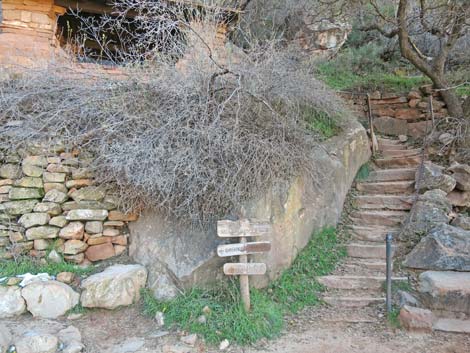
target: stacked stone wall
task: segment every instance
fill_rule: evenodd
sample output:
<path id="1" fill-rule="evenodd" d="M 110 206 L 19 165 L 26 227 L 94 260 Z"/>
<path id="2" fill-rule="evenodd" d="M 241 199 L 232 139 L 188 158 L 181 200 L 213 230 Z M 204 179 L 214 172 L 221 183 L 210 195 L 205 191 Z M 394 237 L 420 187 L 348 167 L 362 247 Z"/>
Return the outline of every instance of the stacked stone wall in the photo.
<path id="1" fill-rule="evenodd" d="M 90 156 L 75 150 L 65 153 L 63 148 L 57 148 L 52 152 L 48 149 L 35 147 L 15 154 L 3 154 L 0 164 L 0 258 L 13 258 L 25 254 L 39 258 L 49 257 L 54 261 L 60 253 L 66 261 L 79 264 L 102 260 L 125 253 L 127 248 L 128 238 L 127 222 L 138 219 L 136 214 L 125 214 L 117 210 L 116 202 L 103 186 L 97 186 L 89 168 Z M 51 258 L 56 253 L 56 258 Z"/>

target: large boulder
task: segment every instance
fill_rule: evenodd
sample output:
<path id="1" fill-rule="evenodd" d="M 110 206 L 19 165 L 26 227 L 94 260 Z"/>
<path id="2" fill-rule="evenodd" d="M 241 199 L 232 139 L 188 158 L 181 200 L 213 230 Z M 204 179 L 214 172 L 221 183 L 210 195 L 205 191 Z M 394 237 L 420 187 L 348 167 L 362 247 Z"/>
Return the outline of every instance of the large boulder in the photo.
<path id="1" fill-rule="evenodd" d="M 56 353 L 59 347 L 59 343 L 58 338 L 53 335 L 49 334 L 41 333 L 31 331 L 25 333 L 19 340 L 15 342 L 16 352 L 19 353 Z"/>
<path id="2" fill-rule="evenodd" d="M 253 260 L 267 263 L 268 272 L 262 276 L 254 276 L 251 280 L 254 286 L 261 287 L 278 277 L 283 270 L 289 267 L 299 251 L 308 243 L 312 234 L 326 226 L 335 226 L 340 218 L 345 199 L 358 170 L 370 158 L 370 149 L 367 135 L 363 127 L 352 119 L 341 134 L 331 139 L 312 153 L 312 161 L 324 177 L 321 182 L 315 183 L 308 177 L 301 177 L 269 189 L 244 205 L 246 217 L 270 221 L 272 225 L 272 233 L 268 240 L 272 242 L 271 252 L 253 256 Z M 170 298 L 181 290 L 196 285 L 201 286 L 219 281 L 225 277 L 222 270 L 222 263 L 228 260 L 217 256 L 216 247 L 224 241 L 217 237 L 215 224 L 204 229 L 171 221 L 155 211 L 144 211 L 137 221 L 129 223 L 130 235 L 129 255 L 137 262 L 146 266 L 149 272 L 148 285 L 158 299 Z"/>
<path id="3" fill-rule="evenodd" d="M 443 270 L 466 271 L 470 271 L 470 231 L 466 231 L 460 228 L 445 224 L 441 224 L 430 231 L 407 256 L 404 262 L 405 266 L 413 268 L 431 270 Z"/>
<path id="4" fill-rule="evenodd" d="M 15 316 L 20 315 L 25 312 L 26 308 L 24 299 L 21 295 L 21 288 L 14 286 L 4 286 L 0 285 L 0 318 L 6 318 Z"/>
<path id="5" fill-rule="evenodd" d="M 399 316 L 399 320 L 402 326 L 407 330 L 413 332 L 424 333 L 428 333 L 432 332 L 433 319 L 433 315 L 430 310 L 413 307 L 405 305 L 401 308 Z"/>
<path id="6" fill-rule="evenodd" d="M 28 310 L 33 316 L 38 317 L 54 319 L 63 315 L 78 304 L 79 300 L 79 294 L 66 284 L 56 281 L 35 281 L 24 287 L 21 294 L 26 301 Z"/>
<path id="7" fill-rule="evenodd" d="M 444 191 L 436 189 L 425 192 L 423 195 L 419 195 L 410 212 L 400 235 L 400 241 L 407 242 L 414 244 L 418 241 L 432 229 L 437 226 L 443 223 L 448 223 L 450 220 L 448 216 L 452 210 L 452 206 L 447 199 Z"/>
<path id="8" fill-rule="evenodd" d="M 143 265 L 114 265 L 105 269 L 103 272 L 92 275 L 84 280 L 81 285 L 82 290 L 81 299 L 82 306 L 87 307 L 94 307 L 99 308 L 114 309 L 120 306 L 125 306 L 130 305 L 138 301 L 140 297 L 140 290 L 145 287 L 147 276 L 147 271 Z"/>
<path id="9" fill-rule="evenodd" d="M 470 273 L 466 272 L 436 271 L 429 271 L 422 273 L 419 277 L 419 290 L 422 300 L 426 306 L 431 309 L 470 314 Z"/>
<path id="10" fill-rule="evenodd" d="M 470 231 L 470 216 L 466 216 L 462 214 L 460 214 L 450 223 L 454 226 L 462 228 L 462 229 Z"/>
<path id="11" fill-rule="evenodd" d="M 422 167 L 419 167 L 416 172 L 416 187 L 420 192 L 435 189 L 439 189 L 443 191 L 447 194 L 455 188 L 456 184 L 456 180 L 451 176 L 444 174 L 444 168 L 443 168 L 428 161 L 423 164 Z"/>
<path id="12" fill-rule="evenodd" d="M 383 134 L 390 135 L 406 135 L 408 131 L 408 124 L 406 120 L 393 118 L 394 117 L 383 116 L 374 119 L 374 126 L 377 131 Z"/>

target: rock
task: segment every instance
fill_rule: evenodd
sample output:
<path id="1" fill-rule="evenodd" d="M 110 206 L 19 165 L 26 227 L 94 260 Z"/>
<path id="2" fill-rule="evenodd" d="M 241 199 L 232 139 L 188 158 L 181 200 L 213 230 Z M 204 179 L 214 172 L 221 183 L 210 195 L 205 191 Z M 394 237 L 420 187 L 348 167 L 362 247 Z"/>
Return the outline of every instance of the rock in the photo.
<path id="1" fill-rule="evenodd" d="M 22 164 L 22 171 L 26 176 L 35 177 L 41 177 L 44 171 L 44 168 L 41 167 L 28 164 L 24 164 L 23 166 Z"/>
<path id="2" fill-rule="evenodd" d="M 6 285 L 9 286 L 17 286 L 22 280 L 21 278 L 15 277 L 11 277 L 7 280 Z"/>
<path id="3" fill-rule="evenodd" d="M 194 347 L 198 339 L 197 334 L 189 334 L 191 335 L 187 335 L 180 338 L 181 342 L 190 346 Z"/>
<path id="4" fill-rule="evenodd" d="M 50 215 L 46 213 L 29 213 L 22 215 L 18 221 L 19 224 L 26 228 L 30 228 L 36 226 L 40 226 L 48 224 L 50 220 Z"/>
<path id="5" fill-rule="evenodd" d="M 103 231 L 103 236 L 107 236 L 114 237 L 118 236 L 120 233 L 120 231 L 118 229 L 110 227 L 105 227 Z"/>
<path id="6" fill-rule="evenodd" d="M 49 247 L 50 243 L 50 242 L 44 239 L 38 239 L 34 240 L 34 249 L 39 251 L 44 250 L 45 250 Z"/>
<path id="7" fill-rule="evenodd" d="M 67 346 L 65 346 L 61 353 L 79 353 L 83 351 L 85 347 L 84 346 L 81 342 L 73 341 L 74 342 L 70 342 Z"/>
<path id="8" fill-rule="evenodd" d="M 64 244 L 64 254 L 69 255 L 76 255 L 76 254 L 84 252 L 88 247 L 88 245 L 84 242 L 80 240 L 72 239 L 74 240 L 67 240 Z"/>
<path id="9" fill-rule="evenodd" d="M 76 180 L 83 179 L 88 179 L 93 178 L 93 174 L 89 169 L 85 168 L 79 168 L 77 169 L 73 169 L 72 172 L 72 179 Z"/>
<path id="10" fill-rule="evenodd" d="M 12 337 L 11 333 L 7 327 L 3 324 L 0 323 L 0 353 L 7 353 L 7 350 L 10 345 L 12 341 Z"/>
<path id="11" fill-rule="evenodd" d="M 470 314 L 470 273 L 466 272 L 436 271 L 426 271 L 419 276 L 419 291 L 424 304 L 432 310 L 440 310 L 454 312 L 460 312 Z"/>
<path id="12" fill-rule="evenodd" d="M 408 267 L 427 270 L 443 270 L 470 271 L 470 231 L 466 231 L 460 228 L 445 224 L 441 224 L 430 231 L 411 252 L 405 258 L 404 265 Z"/>
<path id="13" fill-rule="evenodd" d="M 392 117 L 383 116 L 374 119 L 374 126 L 377 131 L 384 134 L 389 135 L 406 135 L 408 131 L 408 124 L 406 120 L 396 119 Z"/>
<path id="14" fill-rule="evenodd" d="M 72 283 L 75 278 L 75 274 L 71 272 L 59 272 L 56 277 L 57 281 L 68 284 Z"/>
<path id="15" fill-rule="evenodd" d="M 112 353 L 130 353 L 135 352 L 139 350 L 144 346 L 145 342 L 146 341 L 142 338 L 135 337 L 133 338 L 129 338 L 122 342 L 118 345 L 112 350 Z"/>
<path id="16" fill-rule="evenodd" d="M 27 304 L 28 311 L 30 311 L 33 316 L 38 317 L 54 319 L 63 315 L 78 304 L 79 300 L 79 294 L 75 292 L 72 288 L 62 282 L 54 281 L 37 281 L 29 284 L 23 288 L 21 293 Z"/>
<path id="17" fill-rule="evenodd" d="M 56 250 L 51 250 L 47 257 L 48 259 L 48 260 L 54 263 L 61 263 L 63 260 L 61 256 L 60 256 Z"/>
<path id="18" fill-rule="evenodd" d="M 85 257 L 84 253 L 77 253 L 79 254 L 69 255 L 64 255 L 64 259 L 68 262 L 71 262 L 77 264 L 81 264 L 84 262 L 85 258 Z"/>
<path id="19" fill-rule="evenodd" d="M 46 170 L 51 173 L 62 173 L 69 174 L 72 172 L 70 167 L 66 166 L 56 163 L 55 163 L 47 166 Z"/>
<path id="20" fill-rule="evenodd" d="M 37 226 L 39 227 L 34 227 L 27 229 L 25 234 L 27 239 L 29 240 L 42 239 L 50 239 L 57 238 L 59 234 L 59 228 L 51 226 Z"/>
<path id="21" fill-rule="evenodd" d="M 42 189 L 34 188 L 30 188 L 12 187 L 9 192 L 9 198 L 12 200 L 22 200 L 35 199 L 39 199 L 43 197 L 44 195 L 44 190 Z"/>
<path id="22" fill-rule="evenodd" d="M 82 290 L 81 298 L 81 302 L 84 307 L 96 307 L 110 309 L 114 309 L 120 306 L 127 306 L 138 301 L 140 297 L 140 291 L 145 285 L 147 277 L 147 270 L 142 265 L 115 265 L 105 269 L 103 272 L 92 275 L 84 280 L 81 285 Z"/>
<path id="23" fill-rule="evenodd" d="M 58 173 L 44 172 L 43 175 L 43 181 L 46 183 L 63 183 L 65 182 L 66 174 L 64 173 Z"/>
<path id="24" fill-rule="evenodd" d="M 465 191 L 470 191 L 470 165 L 466 164 L 460 164 L 456 162 L 454 162 L 447 170 L 453 173 L 452 176 L 456 181 L 456 187 L 458 190 Z"/>
<path id="25" fill-rule="evenodd" d="M 442 133 L 438 138 L 440 142 L 444 145 L 448 145 L 452 143 L 455 139 L 455 138 L 456 137 L 449 133 Z"/>
<path id="26" fill-rule="evenodd" d="M 82 343 L 81 344 L 82 338 L 80 331 L 76 327 L 72 326 L 68 326 L 67 328 L 63 329 L 58 332 L 58 338 L 60 342 L 64 345 L 63 353 L 77 353 L 82 352 L 84 347 Z"/>
<path id="27" fill-rule="evenodd" d="M 67 194 L 55 189 L 52 189 L 46 193 L 43 199 L 43 202 L 52 202 L 61 204 L 62 203 L 66 201 L 68 197 Z"/>
<path id="28" fill-rule="evenodd" d="M 409 331 L 419 333 L 428 333 L 432 332 L 433 318 L 433 313 L 429 310 L 407 306 L 406 305 L 400 309 L 399 320 L 402 326 Z"/>
<path id="29" fill-rule="evenodd" d="M 52 190 L 57 190 L 63 193 L 67 194 L 68 191 L 64 184 L 60 183 L 44 183 L 44 189 L 46 193 Z"/>
<path id="30" fill-rule="evenodd" d="M 103 222 L 97 221 L 90 221 L 85 223 L 85 231 L 89 234 L 93 234 L 102 233 L 103 229 Z"/>
<path id="31" fill-rule="evenodd" d="M 454 190 L 447 195 L 447 198 L 449 201 L 453 206 L 462 207 L 470 207 L 470 191 L 461 192 L 461 191 Z"/>
<path id="32" fill-rule="evenodd" d="M 225 350 L 230 346 L 230 342 L 226 339 L 225 339 L 221 342 L 220 342 L 219 346 L 219 350 Z"/>
<path id="33" fill-rule="evenodd" d="M 431 162 L 424 162 L 422 170 L 421 171 L 419 167 L 416 172 L 416 188 L 419 184 L 419 191 L 425 191 L 429 190 L 438 189 L 443 190 L 447 194 L 455 188 L 456 184 L 456 180 L 452 177 L 443 173 L 444 169 L 441 167 L 436 165 Z M 418 179 L 421 177 L 421 180 Z"/>
<path id="34" fill-rule="evenodd" d="M 58 348 L 59 341 L 56 337 L 50 334 L 39 333 L 35 332 L 26 332 L 15 344 L 17 353 L 56 353 Z"/>
<path id="35" fill-rule="evenodd" d="M 159 328 L 163 327 L 165 325 L 164 318 L 164 313 L 159 311 L 155 314 L 155 319 L 154 317 L 157 327 Z"/>
<path id="36" fill-rule="evenodd" d="M 105 220 L 108 216 L 108 211 L 106 210 L 102 210 L 82 209 L 77 209 L 73 210 L 70 210 L 67 215 L 66 218 L 68 220 L 73 220 L 94 221 L 101 221 Z"/>
<path id="37" fill-rule="evenodd" d="M 105 192 L 103 188 L 98 187 L 94 186 L 87 186 L 89 187 L 84 187 L 73 192 L 70 195 L 73 200 L 78 202 L 83 201 L 99 201 L 103 200 L 105 196 Z"/>
<path id="38" fill-rule="evenodd" d="M 43 167 L 47 167 L 48 164 L 47 157 L 43 156 L 28 156 L 24 158 L 22 162 L 23 165 L 27 164 L 37 166 Z"/>
<path id="39" fill-rule="evenodd" d="M 5 287 L 0 285 L 0 318 L 7 318 L 20 315 L 24 313 L 26 309 L 25 302 L 21 294 L 21 288 L 14 286 L 9 286 Z"/>
<path id="40" fill-rule="evenodd" d="M 5 202 L 0 204 L 0 211 L 4 211 L 7 215 L 13 215 L 11 216 L 26 214 L 26 213 L 30 213 L 38 202 L 37 200 L 23 200 L 19 201 L 15 201 Z"/>
<path id="41" fill-rule="evenodd" d="M 70 189 L 75 188 L 77 189 L 83 187 L 87 186 L 91 186 L 94 184 L 93 180 L 89 179 L 78 179 L 76 180 L 70 180 L 65 183 L 66 187 Z"/>
<path id="42" fill-rule="evenodd" d="M 4 165 L 0 165 L 0 177 L 6 179 L 17 179 L 21 177 L 21 170 L 19 166 L 15 164 L 2 164 Z"/>
<path id="43" fill-rule="evenodd" d="M 399 135 L 398 138 L 400 142 L 407 142 L 408 140 L 408 136 L 406 135 Z"/>
<path id="44" fill-rule="evenodd" d="M 87 249 L 85 254 L 88 259 L 93 262 L 95 261 L 104 260 L 109 258 L 115 256 L 115 252 L 114 248 L 112 244 L 108 242 L 108 243 L 90 246 Z"/>
<path id="45" fill-rule="evenodd" d="M 56 216 L 52 218 L 51 219 L 49 222 L 50 225 L 62 228 L 63 227 L 67 224 L 67 220 L 66 220 L 65 216 Z"/>
<path id="46" fill-rule="evenodd" d="M 79 209 L 105 210 L 111 210 L 116 207 L 112 204 L 108 202 L 106 202 L 106 198 L 105 200 L 101 202 L 95 201 L 79 201 L 81 202 L 70 201 L 63 204 L 62 206 L 65 211 Z"/>
<path id="47" fill-rule="evenodd" d="M 65 239 L 77 239 L 75 240 L 83 239 L 84 233 L 84 227 L 83 223 L 75 221 L 70 223 L 66 226 L 61 229 L 59 233 L 59 237 Z"/>
<path id="48" fill-rule="evenodd" d="M 415 91 L 410 91 L 408 94 L 407 98 L 411 100 L 412 99 L 420 99 L 421 101 L 422 95 L 419 93 L 421 92 Z"/>
<path id="49" fill-rule="evenodd" d="M 138 215 L 134 213 L 123 213 L 119 211 L 117 211 L 113 210 L 115 211 L 110 211 L 109 214 L 108 219 L 111 221 L 124 221 L 128 222 L 135 221 L 138 219 Z"/>
<path id="50" fill-rule="evenodd" d="M 201 324 L 205 324 L 207 323 L 207 319 L 205 315 L 200 315 L 197 320 L 197 322 Z"/>
<path id="51" fill-rule="evenodd" d="M 416 242 L 420 240 L 422 236 L 438 225 L 449 222 L 448 214 L 451 212 L 452 208 L 446 197 L 446 193 L 444 191 L 436 189 L 425 192 L 423 195 L 419 195 L 417 200 L 413 205 L 404 227 L 399 237 L 401 241 L 408 242 Z"/>
<path id="52" fill-rule="evenodd" d="M 23 177 L 23 178 L 16 180 L 13 185 L 18 187 L 31 188 L 42 188 L 44 187 L 43 182 L 41 178 L 29 177 Z"/>
<path id="53" fill-rule="evenodd" d="M 408 106 L 411 108 L 416 108 L 421 101 L 419 100 L 421 99 L 410 99 L 409 103 L 408 101 Z"/>
<path id="54" fill-rule="evenodd" d="M 419 306 L 419 302 L 413 295 L 406 291 L 400 290 L 398 290 L 397 293 L 399 300 L 399 302 L 400 308 L 406 305 L 409 306 L 413 307 L 417 307 Z"/>
<path id="55" fill-rule="evenodd" d="M 50 202 L 40 202 L 42 203 L 37 203 L 34 207 L 33 211 L 36 212 L 45 212 L 52 216 L 56 216 L 61 214 L 62 212 L 61 206 L 59 204 Z"/>
<path id="56" fill-rule="evenodd" d="M 124 253 L 127 249 L 127 247 L 123 245 L 114 245 L 115 256 L 118 256 Z"/>
<path id="57" fill-rule="evenodd" d="M 469 216 L 465 216 L 462 214 L 460 214 L 450 223 L 454 226 L 459 227 L 465 230 L 470 231 L 470 218 Z"/>
<path id="58" fill-rule="evenodd" d="M 412 123 L 408 123 L 408 136 L 410 136 L 414 138 L 420 138 L 432 131 L 432 121 L 420 121 L 418 122 Z"/>

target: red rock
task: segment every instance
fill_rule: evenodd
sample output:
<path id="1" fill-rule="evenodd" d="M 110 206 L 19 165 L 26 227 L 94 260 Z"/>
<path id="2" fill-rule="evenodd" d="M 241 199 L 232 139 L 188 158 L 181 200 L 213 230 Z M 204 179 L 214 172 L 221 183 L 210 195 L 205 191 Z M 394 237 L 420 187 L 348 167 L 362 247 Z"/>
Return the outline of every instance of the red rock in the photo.
<path id="1" fill-rule="evenodd" d="M 421 116 L 421 112 L 418 110 L 416 109 L 407 108 L 403 109 L 398 109 L 395 113 L 395 118 L 399 119 L 408 120 L 416 120 L 420 118 Z"/>
<path id="2" fill-rule="evenodd" d="M 402 326 L 409 331 L 419 333 L 425 333 L 432 332 L 433 320 L 433 315 L 430 310 L 412 307 L 406 305 L 401 308 L 399 316 L 399 320 Z"/>
<path id="3" fill-rule="evenodd" d="M 428 134 L 431 131 L 432 127 L 432 122 L 430 121 L 419 121 L 421 122 L 412 123 L 408 123 L 408 135 L 417 138 L 423 137 L 425 134 L 427 130 Z"/>
<path id="4" fill-rule="evenodd" d="M 134 213 L 128 213 L 126 214 L 122 212 L 118 211 L 110 211 L 108 215 L 108 219 L 111 221 L 135 221 L 138 219 L 138 215 Z"/>
<path id="5" fill-rule="evenodd" d="M 118 236 L 112 237 L 112 242 L 113 244 L 122 245 L 124 246 L 127 245 L 127 237 L 123 235 Z"/>
<path id="6" fill-rule="evenodd" d="M 96 237 L 88 239 L 87 243 L 91 246 L 92 245 L 98 245 L 107 243 L 111 243 L 112 241 L 112 237 L 106 237 L 100 236 L 102 237 Z"/>
<path id="7" fill-rule="evenodd" d="M 422 97 L 420 93 L 421 92 L 415 91 L 410 91 L 408 95 L 408 99 L 413 100 L 411 99 L 416 99 L 420 100 Z"/>
<path id="8" fill-rule="evenodd" d="M 86 250 L 85 254 L 87 258 L 88 259 L 93 262 L 95 261 L 108 259 L 109 258 L 115 256 L 115 251 L 113 245 L 110 243 L 106 243 L 104 244 L 103 244 L 91 246 Z"/>
<path id="9" fill-rule="evenodd" d="M 470 207 L 470 191 L 461 192 L 456 190 L 454 190 L 447 195 L 447 198 L 449 201 L 453 206 L 464 207 Z"/>
<path id="10" fill-rule="evenodd" d="M 416 108 L 421 101 L 420 99 L 410 99 L 410 101 L 408 103 L 409 107 L 414 108 Z"/>

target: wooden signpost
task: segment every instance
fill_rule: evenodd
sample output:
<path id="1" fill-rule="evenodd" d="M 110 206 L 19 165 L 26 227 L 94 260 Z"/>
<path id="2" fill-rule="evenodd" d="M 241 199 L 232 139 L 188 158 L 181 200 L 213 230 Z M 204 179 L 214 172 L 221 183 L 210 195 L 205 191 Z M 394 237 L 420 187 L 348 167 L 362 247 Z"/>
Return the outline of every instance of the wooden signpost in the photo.
<path id="1" fill-rule="evenodd" d="M 217 254 L 221 257 L 239 256 L 239 263 L 226 263 L 223 268 L 225 275 L 239 275 L 240 279 L 240 291 L 245 310 L 249 312 L 250 306 L 249 275 L 262 275 L 266 273 L 266 265 L 263 263 L 248 263 L 248 255 L 261 253 L 270 251 L 271 247 L 271 242 L 267 241 L 247 242 L 247 237 L 266 236 L 270 235 L 271 227 L 269 223 L 256 220 L 243 219 L 238 221 L 223 220 L 217 222 L 217 230 L 218 236 L 223 238 L 236 237 L 240 237 L 240 243 L 221 245 L 217 248 Z"/>

